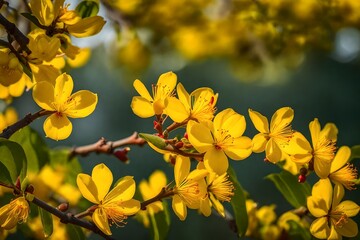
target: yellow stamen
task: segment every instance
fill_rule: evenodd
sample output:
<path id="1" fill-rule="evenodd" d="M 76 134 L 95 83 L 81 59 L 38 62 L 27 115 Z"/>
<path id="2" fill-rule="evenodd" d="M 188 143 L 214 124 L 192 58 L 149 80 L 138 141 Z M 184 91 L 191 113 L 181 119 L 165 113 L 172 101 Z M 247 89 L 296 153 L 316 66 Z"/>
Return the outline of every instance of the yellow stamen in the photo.
<path id="1" fill-rule="evenodd" d="M 353 190 L 356 189 L 355 185 L 355 181 L 357 178 L 357 171 L 355 167 L 351 164 L 346 164 L 346 165 L 335 172 L 331 173 L 329 176 L 330 179 L 337 182 L 341 183 L 343 186 L 349 190 Z"/>
<path id="2" fill-rule="evenodd" d="M 234 191 L 234 188 L 233 183 L 229 180 L 229 176 L 227 174 L 223 174 L 215 179 L 209 186 L 208 189 L 208 191 L 214 194 L 217 199 L 221 201 L 225 201 L 230 202 L 231 200 L 231 198 L 234 194 L 233 189 Z"/>
<path id="3" fill-rule="evenodd" d="M 197 201 L 199 201 L 199 192 L 200 194 L 199 185 L 197 181 L 186 179 L 175 189 L 175 191 L 187 205 L 191 205 Z"/>

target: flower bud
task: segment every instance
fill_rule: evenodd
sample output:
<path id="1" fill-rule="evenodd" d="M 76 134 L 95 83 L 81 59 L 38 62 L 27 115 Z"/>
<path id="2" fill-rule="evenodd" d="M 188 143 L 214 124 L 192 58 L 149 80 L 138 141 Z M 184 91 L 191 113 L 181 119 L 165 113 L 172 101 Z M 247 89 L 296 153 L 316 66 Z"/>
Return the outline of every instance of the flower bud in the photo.
<path id="1" fill-rule="evenodd" d="M 127 158 L 127 154 L 130 150 L 130 148 L 128 147 L 126 147 L 115 151 L 114 153 L 115 157 L 116 157 L 121 161 L 125 163 L 128 163 L 129 161 L 128 156 Z"/>
<path id="2" fill-rule="evenodd" d="M 61 204 L 57 206 L 57 209 L 62 212 L 66 212 L 68 210 L 69 206 L 69 204 L 67 203 L 61 203 Z"/>
<path id="3" fill-rule="evenodd" d="M 299 175 L 298 178 L 298 182 L 300 183 L 304 183 L 306 180 L 306 176 L 304 175 Z"/>

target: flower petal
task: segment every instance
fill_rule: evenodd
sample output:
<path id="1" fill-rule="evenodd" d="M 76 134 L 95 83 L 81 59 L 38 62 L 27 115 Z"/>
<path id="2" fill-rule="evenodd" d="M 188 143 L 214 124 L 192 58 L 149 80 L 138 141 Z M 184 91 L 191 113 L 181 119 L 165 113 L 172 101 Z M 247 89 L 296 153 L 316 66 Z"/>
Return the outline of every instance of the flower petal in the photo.
<path id="1" fill-rule="evenodd" d="M 145 98 L 143 97 L 136 96 L 132 98 L 131 107 L 134 113 L 135 114 L 140 117 L 142 118 L 146 118 L 151 117 L 155 115 L 154 109 L 151 102 Z"/>
<path id="2" fill-rule="evenodd" d="M 333 189 L 330 181 L 327 177 L 326 179 L 321 179 L 316 183 L 314 185 L 312 189 L 312 196 L 314 196 L 318 198 L 323 200 L 321 204 L 320 205 L 324 210 L 324 211 L 328 212 L 330 209 L 331 203 L 332 205 Z"/>
<path id="3" fill-rule="evenodd" d="M 140 95 L 140 96 L 144 98 L 150 102 L 154 100 L 153 99 L 149 93 L 145 86 L 140 80 L 136 79 L 133 84 L 133 85 L 135 89 Z"/>
<path id="4" fill-rule="evenodd" d="M 347 222 L 340 227 L 336 227 L 335 225 L 335 230 L 340 234 L 343 236 L 348 237 L 353 237 L 357 236 L 358 232 L 358 227 L 357 223 L 353 220 L 352 219 L 348 219 Z"/>
<path id="5" fill-rule="evenodd" d="M 234 160 L 242 160 L 248 157 L 252 152 L 252 143 L 250 138 L 244 136 L 242 137 L 241 137 L 234 139 L 233 144 L 232 146 L 228 146 L 228 147 L 224 149 L 225 154 L 229 157 Z"/>
<path id="6" fill-rule="evenodd" d="M 140 203 L 139 201 L 134 199 L 131 199 L 124 202 L 119 203 L 119 207 L 121 208 L 121 212 L 126 215 L 128 216 L 136 214 L 140 209 Z"/>
<path id="7" fill-rule="evenodd" d="M 67 105 L 67 109 L 64 113 L 73 118 L 82 118 L 87 116 L 91 114 L 95 109 L 98 101 L 98 97 L 97 94 L 95 94 L 87 90 L 81 90 L 71 95 L 70 100 L 68 100 Z"/>
<path id="8" fill-rule="evenodd" d="M 191 107 L 190 97 L 189 94 L 181 83 L 180 82 L 177 86 L 177 95 L 179 100 L 183 103 L 185 108 L 188 109 L 192 108 Z"/>
<path id="9" fill-rule="evenodd" d="M 326 239 L 330 234 L 330 227 L 328 226 L 327 219 L 326 217 L 322 217 L 313 221 L 310 227 L 310 231 L 313 236 L 320 239 Z"/>
<path id="10" fill-rule="evenodd" d="M 182 156 L 178 155 L 176 158 L 176 160 L 174 168 L 174 175 L 176 186 L 179 186 L 183 180 L 187 177 L 190 171 L 190 159 L 187 157 Z"/>
<path id="11" fill-rule="evenodd" d="M 259 133 L 255 135 L 252 140 L 252 150 L 253 152 L 258 153 L 265 151 L 265 149 L 267 141 L 266 137 L 263 133 Z"/>
<path id="12" fill-rule="evenodd" d="M 171 94 L 175 87 L 177 82 L 177 75 L 174 73 L 170 71 L 171 72 L 164 73 L 159 76 L 157 83 L 157 87 L 156 96 L 153 97 L 156 98 L 160 98 L 164 99 L 165 96 L 169 96 Z"/>
<path id="13" fill-rule="evenodd" d="M 344 188 L 341 184 L 335 184 L 334 188 L 333 193 L 332 205 L 331 205 L 333 209 L 336 208 L 341 201 L 344 196 L 345 193 Z"/>
<path id="14" fill-rule="evenodd" d="M 178 99 L 174 97 L 169 97 L 165 103 L 166 105 L 166 112 L 173 121 L 178 123 L 182 122 L 187 119 L 190 115 L 190 109 L 185 107 L 183 102 L 182 102 Z"/>
<path id="15" fill-rule="evenodd" d="M 340 147 L 335 156 L 331 164 L 330 171 L 330 173 L 332 173 L 336 171 L 346 164 L 350 158 L 351 152 L 350 148 L 346 146 L 341 146 L 343 147 Z"/>
<path id="16" fill-rule="evenodd" d="M 60 103 L 58 104 L 63 104 L 67 101 L 71 94 L 73 90 L 73 81 L 71 76 L 65 73 L 63 73 L 57 77 L 55 81 L 54 94 L 54 98 L 55 102 Z"/>
<path id="17" fill-rule="evenodd" d="M 342 202 L 335 207 L 334 211 L 340 211 L 344 213 L 349 217 L 351 217 L 355 216 L 359 213 L 360 207 L 359 205 L 354 202 L 349 200 L 346 200 Z"/>
<path id="18" fill-rule="evenodd" d="M 103 208 L 97 208 L 94 212 L 92 216 L 92 218 L 97 227 L 104 233 L 107 235 L 112 235 L 109 225 L 108 221 L 108 217 Z"/>
<path id="19" fill-rule="evenodd" d="M 338 129 L 335 124 L 331 123 L 327 123 L 321 131 L 321 133 L 325 138 L 330 140 L 333 141 L 337 141 Z"/>
<path id="20" fill-rule="evenodd" d="M 283 107 L 279 109 L 273 114 L 273 115 L 271 119 L 270 126 L 270 131 L 273 133 L 281 131 L 285 126 L 290 124 L 292 121 L 294 117 L 294 112 L 292 108 L 288 107 Z"/>
<path id="21" fill-rule="evenodd" d="M 98 204 L 100 203 L 98 196 L 98 192 L 97 187 L 91 176 L 81 173 L 77 175 L 77 185 L 80 191 L 84 198 L 93 203 Z"/>
<path id="22" fill-rule="evenodd" d="M 219 175 L 221 175 L 227 171 L 229 165 L 227 157 L 223 151 L 212 148 L 205 153 L 204 158 L 204 162 L 206 169 L 208 169 L 218 174 Z"/>
<path id="23" fill-rule="evenodd" d="M 114 188 L 110 191 L 106 197 L 105 196 L 104 202 L 120 202 L 127 201 L 133 198 L 136 188 L 135 182 L 132 176 L 125 176 L 119 180 Z"/>
<path id="24" fill-rule="evenodd" d="M 98 193 L 97 198 L 101 201 L 103 200 L 106 195 L 109 191 L 110 188 L 113 181 L 113 175 L 109 168 L 106 165 L 102 163 L 95 166 L 92 171 L 92 179 L 96 186 Z"/>
<path id="25" fill-rule="evenodd" d="M 330 173 L 331 162 L 330 162 L 326 159 L 321 158 L 317 156 L 315 156 L 314 159 L 314 170 L 317 175 L 321 178 L 323 178 L 323 179 L 328 177 Z"/>
<path id="26" fill-rule="evenodd" d="M 273 138 L 269 138 L 271 139 L 267 142 L 265 151 L 266 153 L 266 157 L 269 161 L 273 163 L 277 163 L 278 161 L 283 160 L 283 156 L 282 151 L 275 140 Z"/>
<path id="27" fill-rule="evenodd" d="M 250 118 L 254 125 L 257 130 L 261 133 L 269 133 L 269 126 L 268 119 L 264 116 L 258 112 L 251 109 L 248 110 L 248 111 Z"/>
<path id="28" fill-rule="evenodd" d="M 174 195 L 172 201 L 172 206 L 173 210 L 180 220 L 183 221 L 186 219 L 187 214 L 187 210 L 186 205 L 181 199 L 178 195 Z"/>
<path id="29" fill-rule="evenodd" d="M 72 131 L 72 124 L 69 120 L 66 115 L 62 115 L 57 113 L 53 113 L 55 114 L 50 115 L 44 122 L 43 128 L 46 135 L 46 137 L 48 137 L 55 140 L 61 140 L 65 139 L 69 137 Z"/>
<path id="30" fill-rule="evenodd" d="M 46 110 L 53 111 L 55 111 L 54 106 L 53 108 L 54 96 L 54 86 L 52 86 L 49 82 L 43 81 L 36 83 L 33 89 L 32 95 L 35 102 L 42 108 Z"/>
<path id="31" fill-rule="evenodd" d="M 309 127 L 311 135 L 313 147 L 316 148 L 315 144 L 317 144 L 318 140 L 319 140 L 321 127 L 319 122 L 317 118 L 314 119 L 314 120 L 310 122 Z"/>
<path id="32" fill-rule="evenodd" d="M 210 129 L 206 124 L 202 123 L 197 123 L 193 121 L 189 122 L 187 129 L 188 137 L 188 138 L 190 142 L 198 152 L 202 153 L 214 147 L 213 146 L 214 140 Z"/>
<path id="33" fill-rule="evenodd" d="M 211 206 L 210 199 L 207 197 L 200 200 L 200 210 L 203 215 L 207 217 L 211 215 Z"/>

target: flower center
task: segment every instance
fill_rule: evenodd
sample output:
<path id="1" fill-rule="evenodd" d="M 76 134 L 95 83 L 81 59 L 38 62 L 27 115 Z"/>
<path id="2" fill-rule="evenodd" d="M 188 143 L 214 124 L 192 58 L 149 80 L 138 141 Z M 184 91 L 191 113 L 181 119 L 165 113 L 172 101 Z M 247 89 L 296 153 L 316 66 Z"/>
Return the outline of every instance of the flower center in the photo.
<path id="1" fill-rule="evenodd" d="M 111 224 L 114 224 L 119 227 L 123 227 L 125 223 L 124 221 L 127 217 L 128 216 L 124 215 L 122 211 L 120 211 L 120 205 L 119 205 L 115 203 L 106 203 L 108 204 L 104 205 L 101 206 L 106 214 L 108 219 L 110 220 Z M 100 208 L 100 205 L 99 206 Z"/>
<path id="2" fill-rule="evenodd" d="M 355 185 L 355 181 L 357 178 L 357 171 L 355 167 L 351 164 L 347 163 L 345 166 L 335 172 L 331 173 L 329 177 L 331 179 L 334 181 L 341 183 L 343 186 L 349 190 L 353 190 L 356 189 Z"/>
<path id="3" fill-rule="evenodd" d="M 323 137 L 319 139 L 319 141 L 312 147 L 314 147 L 313 156 L 316 156 L 330 163 L 333 159 L 334 157 L 334 153 L 336 149 L 336 145 L 335 147 L 336 142 L 325 138 L 326 137 Z"/>
<path id="4" fill-rule="evenodd" d="M 338 211 L 334 211 L 330 213 L 330 216 L 331 220 L 335 227 L 342 228 L 348 221 L 348 216 L 343 212 Z"/>
<path id="5" fill-rule="evenodd" d="M 217 199 L 221 201 L 225 201 L 229 202 L 231 201 L 231 197 L 235 194 L 233 192 L 234 188 L 233 184 L 228 178 L 230 177 L 226 174 L 223 174 L 215 179 L 209 186 L 208 189 L 208 191 L 213 193 Z"/>
<path id="6" fill-rule="evenodd" d="M 217 129 L 216 132 L 217 134 L 215 138 L 216 138 L 215 140 L 214 147 L 219 150 L 224 149 L 224 147 L 233 145 L 234 141 L 234 137 L 229 133 L 229 130 L 223 129 Z"/>
<path id="7" fill-rule="evenodd" d="M 198 182 L 193 180 L 187 179 L 186 179 L 176 188 L 176 192 L 181 198 L 188 206 L 193 204 L 194 203 L 199 200 L 199 195 L 200 191 Z"/>

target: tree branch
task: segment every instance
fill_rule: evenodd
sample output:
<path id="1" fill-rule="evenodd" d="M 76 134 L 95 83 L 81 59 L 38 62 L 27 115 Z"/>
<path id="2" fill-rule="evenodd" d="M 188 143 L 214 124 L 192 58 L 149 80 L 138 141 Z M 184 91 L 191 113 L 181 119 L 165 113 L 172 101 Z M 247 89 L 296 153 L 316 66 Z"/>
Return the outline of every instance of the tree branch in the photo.
<path id="1" fill-rule="evenodd" d="M 9 139 L 15 132 L 24 127 L 28 125 L 38 118 L 53 113 L 52 111 L 43 110 L 43 109 L 33 114 L 30 113 L 28 114 L 22 119 L 12 125 L 11 125 L 4 129 L 2 133 L 0 134 L 0 138 L 4 138 Z"/>
<path id="2" fill-rule="evenodd" d="M 133 134 L 126 138 L 122 139 L 112 142 L 113 141 L 108 141 L 104 138 L 103 137 L 101 138 L 95 143 L 88 145 L 76 147 L 73 148 L 70 153 L 69 156 L 70 159 L 76 155 L 85 156 L 93 152 L 98 153 L 113 154 L 114 149 L 121 147 L 125 145 L 137 145 L 141 146 L 147 142 L 143 139 L 139 137 L 137 132 L 134 132 Z"/>
<path id="3" fill-rule="evenodd" d="M 92 222 L 85 221 L 75 217 L 74 215 L 70 213 L 66 213 L 62 212 L 56 208 L 51 206 L 39 199 L 34 196 L 32 203 L 52 214 L 58 217 L 62 223 L 67 224 L 69 223 L 75 225 L 85 228 L 101 236 L 105 239 L 113 240 L 114 238 L 105 234 L 101 230 L 97 228 L 95 224 L 91 223 Z"/>

